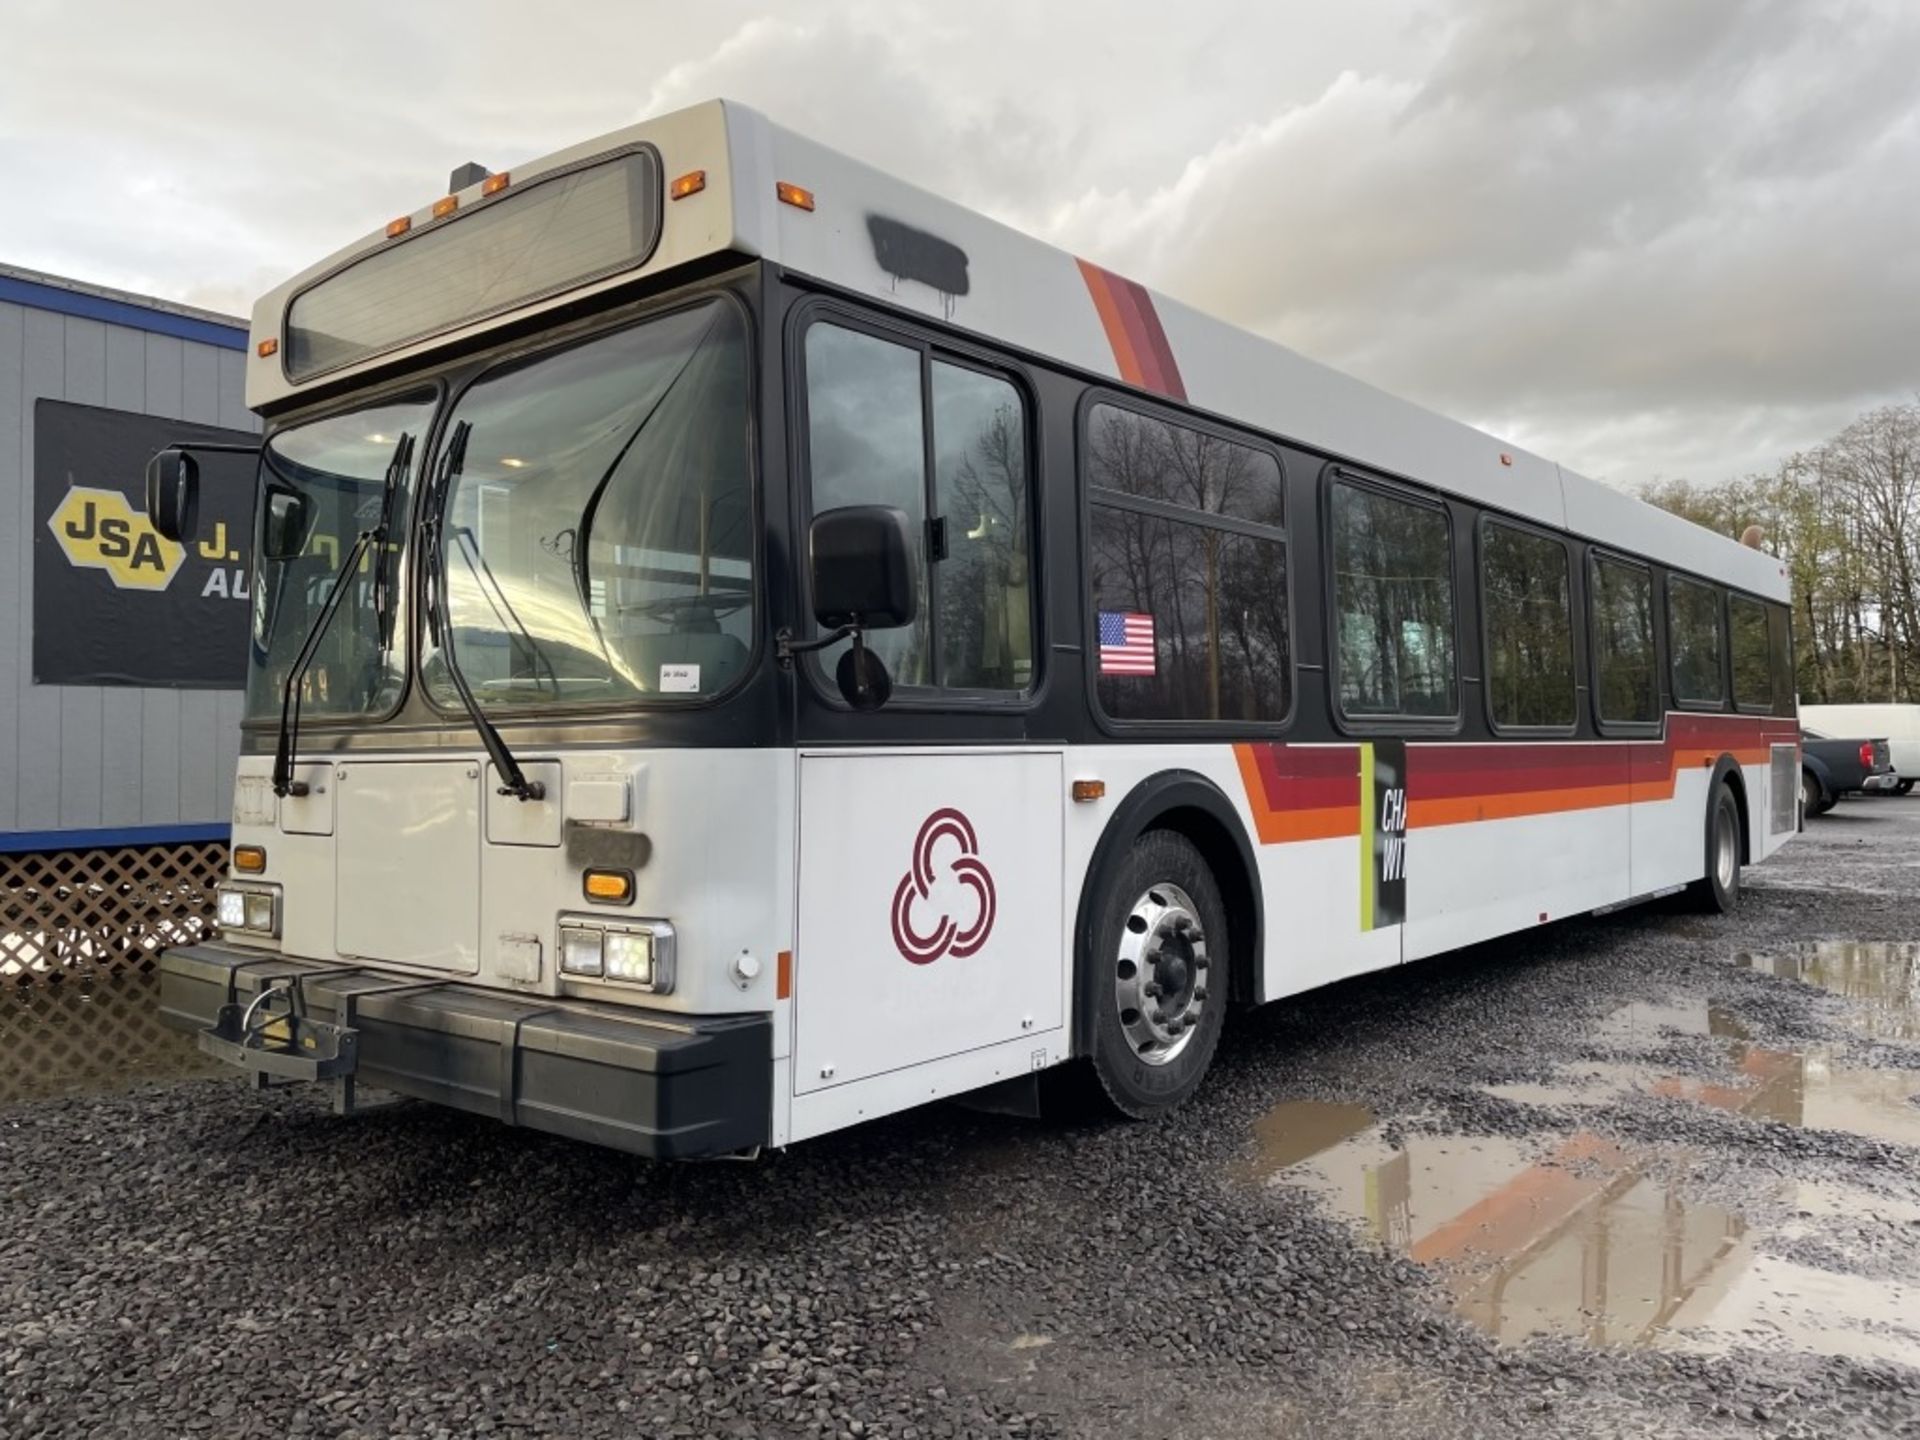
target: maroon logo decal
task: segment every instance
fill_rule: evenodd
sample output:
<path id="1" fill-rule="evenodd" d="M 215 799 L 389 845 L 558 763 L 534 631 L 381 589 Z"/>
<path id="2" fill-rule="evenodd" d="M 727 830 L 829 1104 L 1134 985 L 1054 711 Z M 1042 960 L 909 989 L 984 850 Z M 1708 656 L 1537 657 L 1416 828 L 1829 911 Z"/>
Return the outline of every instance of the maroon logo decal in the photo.
<path id="1" fill-rule="evenodd" d="M 978 856 L 978 842 L 972 823 L 957 809 L 943 808 L 928 816 L 916 835 L 910 870 L 899 883 L 892 902 L 891 920 L 894 942 L 905 959 L 914 964 L 927 964 L 948 954 L 963 958 L 977 952 L 986 943 L 996 916 L 996 898 L 992 876 Z M 955 851 L 944 865 L 960 885 L 972 891 L 976 902 L 965 929 L 952 914 L 941 912 L 930 930 L 923 931 L 915 925 L 915 912 L 931 901 L 936 875 L 936 854 Z"/>

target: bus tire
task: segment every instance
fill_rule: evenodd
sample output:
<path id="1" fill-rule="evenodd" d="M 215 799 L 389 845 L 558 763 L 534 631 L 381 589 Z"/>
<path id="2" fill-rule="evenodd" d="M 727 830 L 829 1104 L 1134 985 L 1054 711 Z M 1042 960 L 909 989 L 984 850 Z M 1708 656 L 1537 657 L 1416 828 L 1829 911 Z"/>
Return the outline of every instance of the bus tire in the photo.
<path id="1" fill-rule="evenodd" d="M 1729 784 L 1715 784 L 1707 813 L 1706 836 L 1706 874 L 1692 889 L 1698 907 L 1710 913 L 1728 913 L 1737 906 L 1741 887 L 1741 847 L 1739 807 Z"/>
<path id="2" fill-rule="evenodd" d="M 1156 829 L 1138 835 L 1111 874 L 1098 898 L 1088 953 L 1082 956 L 1079 997 L 1091 1018 L 1089 1056 L 1093 1078 L 1106 1107 L 1132 1119 L 1150 1119 L 1179 1105 L 1196 1090 L 1210 1065 L 1222 1027 L 1229 989 L 1229 942 L 1225 906 L 1215 878 L 1195 844 L 1176 831 Z"/>

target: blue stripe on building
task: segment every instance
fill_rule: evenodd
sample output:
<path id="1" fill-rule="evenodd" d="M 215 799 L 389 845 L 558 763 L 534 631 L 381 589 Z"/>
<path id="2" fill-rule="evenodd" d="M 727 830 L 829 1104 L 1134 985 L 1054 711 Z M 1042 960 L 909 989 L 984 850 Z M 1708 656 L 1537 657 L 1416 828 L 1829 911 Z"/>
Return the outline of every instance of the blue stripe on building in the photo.
<path id="1" fill-rule="evenodd" d="M 247 333 L 244 329 L 123 301 L 0 274 L 0 301 L 98 321 L 238 351 L 246 349 Z"/>
<path id="2" fill-rule="evenodd" d="M 231 826 L 226 823 L 202 823 L 87 829 L 68 829 L 0 832 L 0 853 L 13 853 L 132 847 L 187 843 L 224 842 L 230 840 Z"/>

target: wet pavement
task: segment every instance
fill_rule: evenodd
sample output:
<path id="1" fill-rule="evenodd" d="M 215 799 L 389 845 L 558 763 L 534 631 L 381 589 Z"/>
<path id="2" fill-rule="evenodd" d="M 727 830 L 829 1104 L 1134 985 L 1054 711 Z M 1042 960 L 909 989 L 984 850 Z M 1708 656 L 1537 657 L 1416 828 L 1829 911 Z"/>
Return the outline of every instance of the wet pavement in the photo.
<path id="1" fill-rule="evenodd" d="M 659 1166 L 417 1104 L 339 1120 L 313 1094 L 254 1094 L 233 1077 L 179 1079 L 200 1057 L 140 1013 L 150 987 L 77 987 L 34 1015 L 0 1013 L 0 1436 L 984 1436 L 1181 1437 L 1920 1436 L 1920 924 L 1920 798 L 1846 803 L 1750 877 L 1741 911 L 1725 918 L 1643 906 L 1349 982 L 1234 1018 L 1198 1101 L 1162 1124 L 1014 1120 L 936 1106 L 805 1144 L 754 1164 Z"/>

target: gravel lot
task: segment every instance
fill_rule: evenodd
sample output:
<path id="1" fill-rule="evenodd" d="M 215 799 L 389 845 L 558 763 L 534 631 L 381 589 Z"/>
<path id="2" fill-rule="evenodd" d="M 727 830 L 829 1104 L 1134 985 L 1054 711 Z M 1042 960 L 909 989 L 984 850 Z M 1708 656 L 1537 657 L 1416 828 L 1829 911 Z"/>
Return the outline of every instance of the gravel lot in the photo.
<path id="1" fill-rule="evenodd" d="M 1920 798 L 1847 803 L 1754 873 L 1738 916 L 1712 920 L 1655 907 L 1567 925 L 1267 1008 L 1231 1024 L 1201 1102 L 1163 1125 L 1030 1123 L 937 1107 L 748 1163 L 661 1167 L 408 1103 L 342 1122 L 305 1096 L 256 1097 L 234 1079 L 198 1079 L 0 1107 L 0 1436 L 919 1435 L 1137 1436 L 1874 1435 L 1920 1433 L 1920 1019 L 1911 948 L 1817 949 L 1814 942 L 1905 942 L 1920 877 Z"/>

